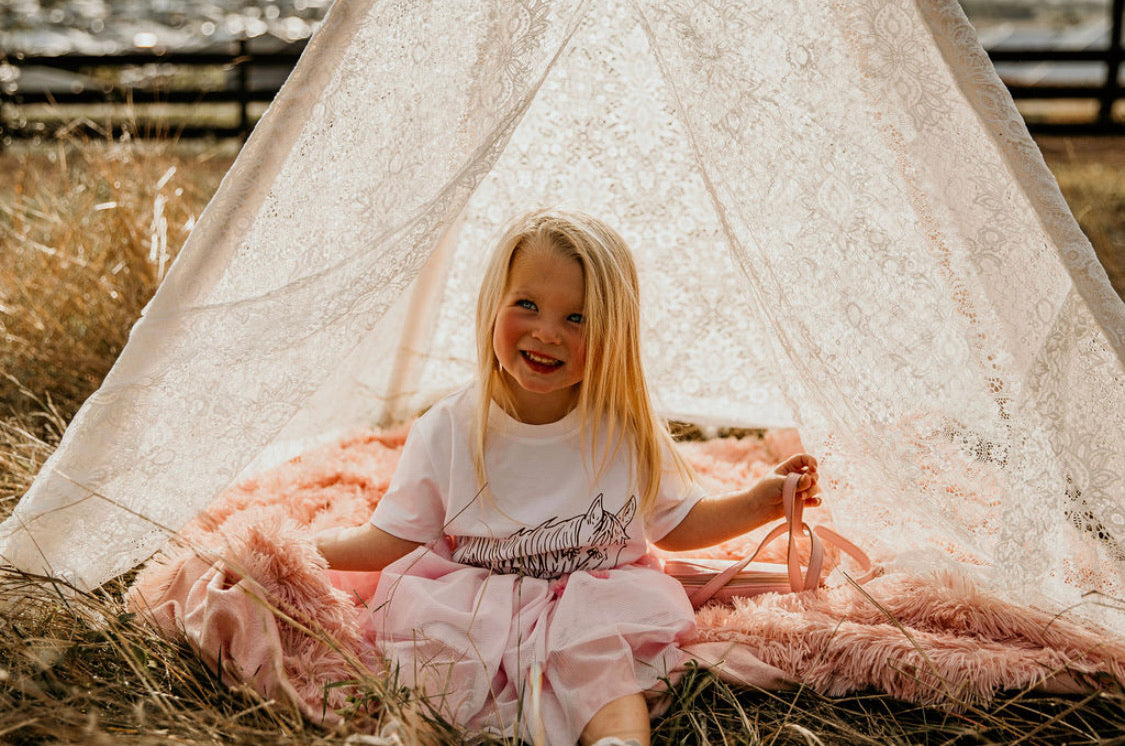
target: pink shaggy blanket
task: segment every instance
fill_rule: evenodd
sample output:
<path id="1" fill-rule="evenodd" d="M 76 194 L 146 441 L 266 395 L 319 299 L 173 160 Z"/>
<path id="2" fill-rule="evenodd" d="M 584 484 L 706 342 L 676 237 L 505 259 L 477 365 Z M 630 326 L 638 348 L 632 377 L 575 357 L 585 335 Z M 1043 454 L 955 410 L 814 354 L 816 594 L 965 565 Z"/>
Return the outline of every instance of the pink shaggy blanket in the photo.
<path id="1" fill-rule="evenodd" d="M 166 636 L 191 643 L 229 684 L 248 683 L 266 697 L 289 699 L 315 721 L 334 723 L 352 691 L 338 683 L 372 675 L 382 666 L 361 628 L 363 598 L 371 598 L 379 574 L 329 572 L 310 540 L 316 530 L 365 522 L 388 485 L 406 436 L 406 426 L 385 432 L 364 431 L 315 450 L 226 491 L 141 570 L 127 596 L 130 606 Z M 964 578 L 947 573 L 924 577 L 889 573 L 858 589 L 851 586 L 786 595 L 768 594 L 699 610 L 697 638 L 684 648 L 701 663 L 733 682 L 774 689 L 801 683 L 829 696 L 873 688 L 904 700 L 960 706 L 984 702 L 1001 690 L 1037 687 L 1057 692 L 1074 692 L 1125 679 L 1125 645 L 1039 611 L 1006 603 L 980 591 Z M 729 489 L 752 482 L 801 447 L 794 431 L 777 431 L 760 440 L 730 438 L 680 444 L 686 457 L 710 489 Z M 694 555 L 735 558 L 754 548 L 758 538 L 753 533 Z M 813 510 L 809 522 L 824 521 Z"/>

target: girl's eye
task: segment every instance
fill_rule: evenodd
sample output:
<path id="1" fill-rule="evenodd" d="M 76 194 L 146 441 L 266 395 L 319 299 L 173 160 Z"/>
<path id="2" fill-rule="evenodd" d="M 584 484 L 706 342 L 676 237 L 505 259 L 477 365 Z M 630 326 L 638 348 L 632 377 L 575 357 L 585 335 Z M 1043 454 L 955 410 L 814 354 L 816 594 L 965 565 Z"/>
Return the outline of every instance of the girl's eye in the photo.
<path id="1" fill-rule="evenodd" d="M 534 302 L 525 299 L 521 299 L 516 301 L 515 305 L 522 308 L 533 311 L 536 310 L 536 306 Z"/>
<path id="2" fill-rule="evenodd" d="M 582 314 L 578 313 L 573 313 L 575 314 L 570 314 L 567 318 L 567 320 L 573 323 L 579 324 L 583 322 L 584 318 Z"/>

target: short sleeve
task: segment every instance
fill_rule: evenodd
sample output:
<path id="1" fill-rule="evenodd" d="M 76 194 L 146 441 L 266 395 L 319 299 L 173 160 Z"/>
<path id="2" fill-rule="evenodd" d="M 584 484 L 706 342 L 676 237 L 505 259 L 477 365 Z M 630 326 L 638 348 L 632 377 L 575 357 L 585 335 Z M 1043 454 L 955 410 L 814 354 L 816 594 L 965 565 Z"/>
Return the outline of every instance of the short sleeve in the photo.
<path id="1" fill-rule="evenodd" d="M 665 454 L 665 466 L 672 465 L 671 469 L 665 468 L 662 481 L 653 509 L 646 522 L 646 532 L 648 540 L 654 543 L 658 542 L 679 525 L 696 504 L 707 495 L 704 489 L 694 480 L 690 481 L 684 478 L 675 467 L 671 454 Z"/>
<path id="2" fill-rule="evenodd" d="M 445 477 L 436 469 L 429 441 L 434 434 L 431 424 L 419 419 L 411 429 L 387 492 L 377 505 L 370 520 L 371 524 L 399 538 L 422 543 L 432 542 L 442 536 L 445 520 L 445 508 L 442 485 L 448 477 L 448 468 Z"/>

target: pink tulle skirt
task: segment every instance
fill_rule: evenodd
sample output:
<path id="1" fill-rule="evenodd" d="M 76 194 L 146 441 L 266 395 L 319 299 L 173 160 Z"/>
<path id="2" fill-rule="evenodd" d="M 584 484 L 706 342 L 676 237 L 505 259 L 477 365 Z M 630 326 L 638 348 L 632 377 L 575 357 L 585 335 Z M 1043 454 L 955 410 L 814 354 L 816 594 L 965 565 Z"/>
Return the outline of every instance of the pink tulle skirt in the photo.
<path id="1" fill-rule="evenodd" d="M 365 632 L 386 657 L 400 684 L 420 688 L 436 711 L 470 732 L 518 736 L 529 741 L 540 731 L 551 744 L 574 744 L 589 719 L 606 703 L 629 694 L 663 691 L 663 682 L 686 657 L 677 644 L 694 632 L 694 616 L 681 585 L 654 566 L 646 563 L 624 565 L 607 571 L 579 572 L 554 580 L 498 574 L 452 561 L 440 542 L 436 548 L 422 547 L 385 569 L 369 608 Z"/>

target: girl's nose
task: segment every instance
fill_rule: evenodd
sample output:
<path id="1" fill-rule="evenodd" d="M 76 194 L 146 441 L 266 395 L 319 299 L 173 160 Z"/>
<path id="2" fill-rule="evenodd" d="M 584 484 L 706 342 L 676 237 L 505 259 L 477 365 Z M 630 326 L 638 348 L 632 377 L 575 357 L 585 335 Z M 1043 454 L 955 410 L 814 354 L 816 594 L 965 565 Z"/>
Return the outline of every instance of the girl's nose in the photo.
<path id="1" fill-rule="evenodd" d="M 560 344 L 562 341 L 562 335 L 557 325 L 544 321 L 537 325 L 532 333 L 535 338 L 542 342 L 550 344 Z"/>

